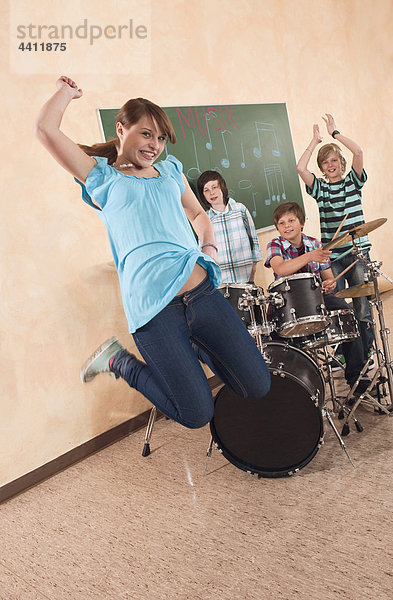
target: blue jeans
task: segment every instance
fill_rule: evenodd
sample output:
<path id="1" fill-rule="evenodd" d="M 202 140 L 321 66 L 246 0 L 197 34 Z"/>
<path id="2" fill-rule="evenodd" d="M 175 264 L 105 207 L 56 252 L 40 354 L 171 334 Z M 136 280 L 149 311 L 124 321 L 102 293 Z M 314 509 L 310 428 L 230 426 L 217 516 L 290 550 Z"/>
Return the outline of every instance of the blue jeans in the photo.
<path id="1" fill-rule="evenodd" d="M 367 360 L 369 350 L 373 344 L 374 338 L 371 326 L 371 312 L 368 297 L 353 298 L 353 305 L 356 318 L 358 319 L 361 339 L 363 346 L 363 354 L 364 360 Z M 336 291 L 342 291 L 345 287 L 345 279 L 350 287 L 365 283 L 365 264 L 360 260 L 356 265 L 349 270 L 346 274 L 337 281 Z M 333 261 L 331 265 L 334 276 L 336 276 L 357 259 L 353 254 L 348 254 L 337 260 Z M 368 252 L 366 255 L 369 258 Z"/>
<path id="2" fill-rule="evenodd" d="M 228 302 L 207 278 L 201 284 L 181 296 L 177 296 L 149 322 L 133 334 L 135 342 L 146 364 L 137 359 L 125 350 L 119 351 L 113 359 L 111 369 L 131 386 L 139 391 L 167 416 L 189 428 L 202 427 L 212 419 L 214 410 L 214 401 L 208 381 L 198 359 L 205 361 L 215 374 L 241 397 L 262 397 L 270 390 L 270 374 L 263 358 L 246 327 Z"/>

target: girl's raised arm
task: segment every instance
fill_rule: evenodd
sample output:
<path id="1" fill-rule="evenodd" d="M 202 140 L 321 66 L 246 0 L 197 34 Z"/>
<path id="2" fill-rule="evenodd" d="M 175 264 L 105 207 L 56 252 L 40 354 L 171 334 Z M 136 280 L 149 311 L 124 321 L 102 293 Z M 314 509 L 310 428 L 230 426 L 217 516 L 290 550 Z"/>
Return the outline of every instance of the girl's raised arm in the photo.
<path id="1" fill-rule="evenodd" d="M 35 127 L 35 133 L 39 140 L 59 164 L 79 180 L 84 183 L 88 174 L 95 165 L 97 161 L 90 157 L 75 143 L 60 130 L 61 121 L 64 113 L 71 100 L 82 96 L 82 90 L 78 88 L 75 82 L 67 77 L 61 76 L 56 83 L 58 90 L 43 106 L 38 116 Z"/>

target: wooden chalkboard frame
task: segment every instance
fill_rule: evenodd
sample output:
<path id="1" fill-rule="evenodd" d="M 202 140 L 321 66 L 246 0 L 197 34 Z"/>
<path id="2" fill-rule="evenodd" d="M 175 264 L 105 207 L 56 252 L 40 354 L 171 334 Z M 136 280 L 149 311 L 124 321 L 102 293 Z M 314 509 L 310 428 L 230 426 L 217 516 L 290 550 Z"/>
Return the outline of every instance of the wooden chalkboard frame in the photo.
<path id="1" fill-rule="evenodd" d="M 231 197 L 247 206 L 254 220 L 257 230 L 271 229 L 273 222 L 273 211 L 280 202 L 294 201 L 303 207 L 303 203 L 288 116 L 285 102 L 269 104 L 249 104 L 164 107 L 174 127 L 177 137 L 176 146 L 168 143 L 160 160 L 168 154 L 174 154 L 183 164 L 184 172 L 196 194 L 196 180 L 202 171 L 210 170 L 219 171 L 226 181 Z M 118 109 L 101 108 L 97 111 L 104 141 L 115 137 L 115 119 Z"/>

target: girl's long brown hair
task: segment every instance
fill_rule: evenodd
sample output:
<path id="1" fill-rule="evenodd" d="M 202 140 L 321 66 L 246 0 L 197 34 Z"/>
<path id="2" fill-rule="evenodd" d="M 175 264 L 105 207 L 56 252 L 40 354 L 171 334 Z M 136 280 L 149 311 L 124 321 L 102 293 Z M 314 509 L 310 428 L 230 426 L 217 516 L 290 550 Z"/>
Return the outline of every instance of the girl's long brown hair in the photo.
<path id="1" fill-rule="evenodd" d="M 147 99 L 141 98 L 129 99 L 120 109 L 116 117 L 116 122 L 120 122 L 126 129 L 138 122 L 142 117 L 146 116 L 155 120 L 162 131 L 173 145 L 176 141 L 176 135 L 170 120 L 162 108 Z M 90 146 L 79 144 L 81 149 L 90 156 L 101 156 L 107 158 L 109 164 L 113 164 L 117 158 L 119 143 L 118 137 L 103 143 L 98 143 Z"/>

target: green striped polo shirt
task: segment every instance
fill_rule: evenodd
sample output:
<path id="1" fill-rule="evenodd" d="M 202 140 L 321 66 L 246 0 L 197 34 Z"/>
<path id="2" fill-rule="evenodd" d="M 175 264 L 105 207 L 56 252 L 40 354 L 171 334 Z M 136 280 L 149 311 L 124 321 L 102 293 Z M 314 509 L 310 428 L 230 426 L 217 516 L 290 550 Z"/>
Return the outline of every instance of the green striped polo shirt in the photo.
<path id="1" fill-rule="evenodd" d="M 311 188 L 306 185 L 306 191 L 310 195 L 317 201 L 320 217 L 321 240 L 324 245 L 331 240 L 346 214 L 349 214 L 340 233 L 340 235 L 354 227 L 364 223 L 364 217 L 362 207 L 362 203 L 361 190 L 367 179 L 366 173 L 363 169 L 360 179 L 353 168 L 344 179 L 334 183 L 330 183 L 321 178 L 317 178 L 314 174 L 314 181 Z M 332 249 L 331 259 L 333 260 L 348 250 L 352 248 L 352 243 L 351 242 Z M 357 239 L 364 250 L 368 250 L 372 247 L 367 235 Z"/>

